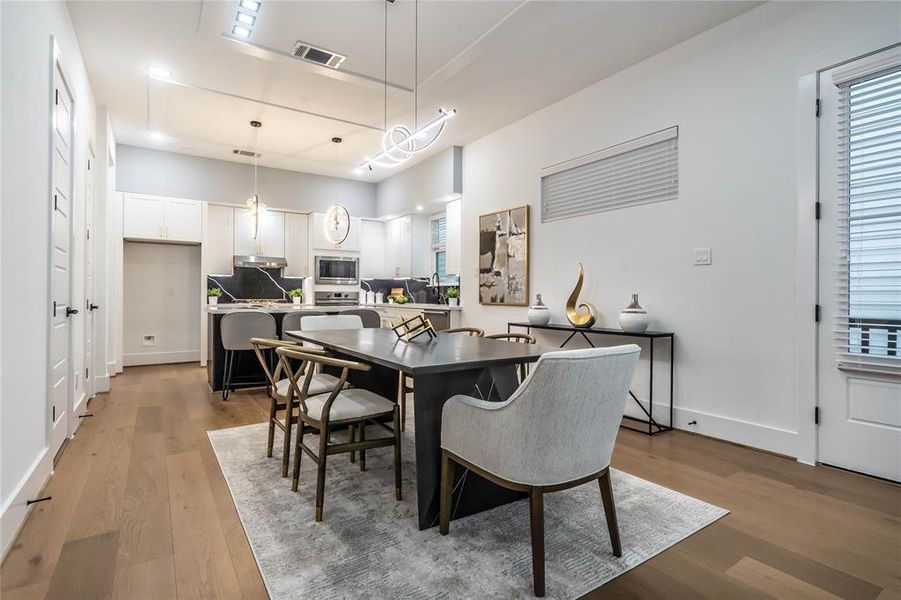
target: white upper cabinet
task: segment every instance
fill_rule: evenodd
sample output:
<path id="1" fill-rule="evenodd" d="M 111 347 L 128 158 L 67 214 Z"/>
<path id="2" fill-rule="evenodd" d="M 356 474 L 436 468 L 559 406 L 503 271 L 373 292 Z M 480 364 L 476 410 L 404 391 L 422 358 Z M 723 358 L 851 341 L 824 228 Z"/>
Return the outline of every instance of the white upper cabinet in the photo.
<path id="1" fill-rule="evenodd" d="M 445 215 L 446 231 L 446 255 L 445 272 L 451 274 L 461 274 L 461 242 L 462 236 L 461 232 L 462 206 L 462 201 L 458 199 L 447 203 Z"/>
<path id="2" fill-rule="evenodd" d="M 127 239 L 163 241 L 187 243 L 200 243 L 202 239 L 202 217 L 203 205 L 201 201 L 133 194 L 125 194 L 123 210 L 123 236 Z"/>
<path id="3" fill-rule="evenodd" d="M 260 217 L 259 234 L 255 240 L 253 237 L 251 212 L 248 208 L 236 208 L 234 222 L 234 251 L 236 255 L 254 255 L 276 257 L 285 257 L 285 213 L 280 211 L 268 210 L 263 211 Z"/>
<path id="4" fill-rule="evenodd" d="M 206 273 L 213 275 L 233 275 L 234 237 L 234 209 L 230 207 L 214 205 L 208 205 L 207 228 L 203 251 L 206 262 Z"/>
<path id="5" fill-rule="evenodd" d="M 305 214 L 285 213 L 285 233 L 284 237 L 285 249 L 285 257 L 288 265 L 284 269 L 284 277 L 304 277 L 309 276 L 308 244 L 309 217 Z"/>
<path id="6" fill-rule="evenodd" d="M 410 214 L 385 222 L 385 268 L 387 277 L 406 277 L 411 275 L 412 271 L 412 220 Z"/>
<path id="7" fill-rule="evenodd" d="M 312 213 L 312 222 L 311 226 L 312 246 L 314 250 L 333 250 L 352 251 L 357 252 L 361 250 L 361 237 L 362 219 L 358 217 L 351 217 L 350 222 L 350 228 L 346 239 L 340 244 L 335 244 L 330 241 L 326 234 L 326 215 L 323 213 Z"/>
<path id="8" fill-rule="evenodd" d="M 360 231 L 361 242 L 360 265 L 360 276 L 364 278 L 380 278 L 385 277 L 385 224 L 378 221 L 362 220 Z"/>

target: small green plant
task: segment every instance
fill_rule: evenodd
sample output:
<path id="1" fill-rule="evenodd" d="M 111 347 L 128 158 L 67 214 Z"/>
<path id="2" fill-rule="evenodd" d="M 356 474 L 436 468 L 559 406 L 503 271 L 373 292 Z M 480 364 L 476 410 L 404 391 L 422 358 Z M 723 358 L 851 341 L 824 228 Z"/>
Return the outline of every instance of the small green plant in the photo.
<path id="1" fill-rule="evenodd" d="M 289 290 L 288 293 L 291 298 L 302 298 L 303 294 L 303 290 L 300 288 L 296 288 Z"/>
<path id="2" fill-rule="evenodd" d="M 217 298 L 221 296 L 223 292 L 221 288 L 217 287 L 212 287 L 207 289 L 207 293 L 208 297 L 212 297 Z"/>
<path id="3" fill-rule="evenodd" d="M 445 294 L 447 298 L 459 298 L 460 296 L 460 291 L 458 287 L 450 287 L 446 290 Z"/>
<path id="4" fill-rule="evenodd" d="M 394 297 L 394 299 L 395 303 L 400 304 L 404 304 L 408 302 L 408 298 L 405 295 L 401 294 Z"/>

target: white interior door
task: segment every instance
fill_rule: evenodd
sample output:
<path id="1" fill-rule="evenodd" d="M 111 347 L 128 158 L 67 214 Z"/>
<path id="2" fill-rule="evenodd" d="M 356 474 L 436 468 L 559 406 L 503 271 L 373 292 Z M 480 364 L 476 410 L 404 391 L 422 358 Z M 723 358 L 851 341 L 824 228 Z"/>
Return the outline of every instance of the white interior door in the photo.
<path id="1" fill-rule="evenodd" d="M 71 336 L 70 317 L 76 309 L 71 306 L 72 236 L 72 168 L 73 100 L 57 63 L 54 70 L 54 100 L 52 126 L 53 152 L 51 168 L 51 273 L 50 282 L 51 304 L 49 354 L 49 415 L 51 422 L 49 439 L 50 453 L 55 456 L 68 434 L 67 414 L 71 393 Z"/>
<path id="2" fill-rule="evenodd" d="M 85 397 L 89 399 L 94 396 L 94 341 L 95 311 L 98 307 L 96 303 L 94 283 L 94 180 L 95 157 L 93 149 L 89 144 L 86 168 L 85 225 L 85 253 L 84 282 L 85 286 L 84 345 L 85 389 Z"/>
<path id="3" fill-rule="evenodd" d="M 818 461 L 901 482 L 901 345 L 898 338 L 901 331 L 901 52 L 892 67 L 891 54 L 884 53 L 823 73 L 820 77 L 820 162 L 819 295 L 821 309 L 818 356 Z"/>

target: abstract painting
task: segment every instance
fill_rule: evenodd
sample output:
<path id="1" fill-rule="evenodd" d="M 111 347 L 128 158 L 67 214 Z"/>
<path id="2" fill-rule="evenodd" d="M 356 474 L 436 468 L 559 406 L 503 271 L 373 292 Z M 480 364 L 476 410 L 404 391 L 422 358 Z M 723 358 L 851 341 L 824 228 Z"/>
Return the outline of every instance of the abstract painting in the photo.
<path id="1" fill-rule="evenodd" d="M 495 304 L 525 306 L 529 301 L 529 270 L 528 249 L 529 205 L 481 215 L 479 219 L 479 298 L 481 304 Z"/>

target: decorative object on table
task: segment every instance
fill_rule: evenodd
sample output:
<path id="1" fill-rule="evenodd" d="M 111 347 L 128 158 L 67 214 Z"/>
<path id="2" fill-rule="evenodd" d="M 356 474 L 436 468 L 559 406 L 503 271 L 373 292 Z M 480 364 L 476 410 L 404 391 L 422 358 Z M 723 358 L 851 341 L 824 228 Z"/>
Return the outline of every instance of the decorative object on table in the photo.
<path id="1" fill-rule="evenodd" d="M 549 308 L 542 302 L 541 294 L 537 294 L 536 299 L 536 303 L 529 307 L 528 316 L 529 322 L 534 325 L 546 325 L 550 320 L 551 315 Z"/>
<path id="2" fill-rule="evenodd" d="M 481 304 L 490 304 L 524 306 L 528 305 L 529 291 L 528 226 L 529 218 L 529 206 L 528 205 L 482 215 L 479 219 L 479 300 Z"/>
<path id="3" fill-rule="evenodd" d="M 254 192 L 251 198 L 247 200 L 246 205 L 249 210 L 248 214 L 250 221 L 251 238 L 257 241 L 260 231 L 260 221 L 263 213 L 266 209 L 266 205 L 262 203 L 257 192 L 257 160 L 260 153 L 256 151 L 257 145 L 258 132 L 262 125 L 260 121 L 253 120 L 249 123 L 254 129 Z"/>
<path id="4" fill-rule="evenodd" d="M 395 296 L 393 296 L 393 298 L 395 303 L 397 304 L 401 304 L 402 305 L 408 303 L 409 299 L 403 294 L 399 294 Z"/>
<path id="5" fill-rule="evenodd" d="M 218 287 L 211 287 L 207 289 L 208 305 L 214 306 L 218 304 L 218 299 L 222 294 L 222 289 Z"/>
<path id="6" fill-rule="evenodd" d="M 325 234 L 330 243 L 338 246 L 344 242 L 349 235 L 351 223 L 349 212 L 343 205 L 336 204 L 330 207 L 326 214 L 325 223 Z"/>
<path id="7" fill-rule="evenodd" d="M 619 317 L 619 322 L 620 326 L 624 331 L 631 332 L 643 332 L 647 330 L 649 323 L 649 318 L 645 309 L 640 306 L 638 298 L 638 293 L 633 293 L 631 297 L 631 302 L 621 313 Z"/>
<path id="8" fill-rule="evenodd" d="M 392 326 L 392 329 L 399 339 L 406 341 L 411 341 L 417 337 L 424 334 L 428 335 L 429 339 L 437 338 L 437 334 L 429 319 L 420 314 L 407 319 L 402 318 L 398 324 Z"/>
<path id="9" fill-rule="evenodd" d="M 452 286 L 446 290 L 445 294 L 447 301 L 448 306 L 459 306 L 459 299 L 460 291 L 458 287 Z"/>
<path id="10" fill-rule="evenodd" d="M 303 290 L 300 288 L 295 288 L 288 291 L 288 293 L 292 300 L 293 304 L 299 306 L 301 303 L 303 296 Z"/>
<path id="11" fill-rule="evenodd" d="M 568 299 L 566 305 L 566 317 L 573 326 L 583 328 L 589 328 L 593 326 L 596 321 L 596 309 L 589 303 L 581 303 L 577 305 L 579 294 L 581 292 L 584 276 L 584 270 L 581 261 L 579 264 L 579 276 L 575 287 Z"/>
<path id="12" fill-rule="evenodd" d="M 384 303 L 384 293 L 380 292 L 376 292 L 375 295 L 375 302 L 376 304 L 380 304 Z"/>

